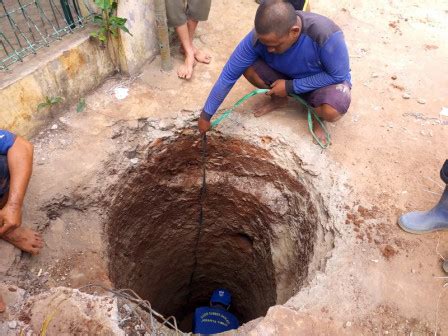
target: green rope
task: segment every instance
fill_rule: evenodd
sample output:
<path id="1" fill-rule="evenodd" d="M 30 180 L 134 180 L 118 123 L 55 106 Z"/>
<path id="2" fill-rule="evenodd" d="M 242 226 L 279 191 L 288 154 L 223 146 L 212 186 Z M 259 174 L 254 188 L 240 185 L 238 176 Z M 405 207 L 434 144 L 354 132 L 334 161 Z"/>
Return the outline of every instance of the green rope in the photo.
<path id="1" fill-rule="evenodd" d="M 299 96 L 295 94 L 291 94 L 291 97 L 302 104 L 307 110 L 308 118 L 307 116 L 309 130 L 314 140 L 318 143 L 320 147 L 324 149 L 328 147 L 331 141 L 330 133 L 326 127 L 323 122 L 319 117 L 313 107 L 312 107 L 303 99 Z M 261 93 L 265 93 L 269 91 L 268 89 L 256 89 L 249 93 L 244 96 L 239 100 L 230 108 L 212 122 L 211 127 L 213 128 L 220 124 L 223 120 L 230 116 L 234 109 L 236 108 L 251 97 Z M 312 124 L 313 118 L 317 121 L 325 132 L 326 142 L 324 145 L 319 138 L 315 135 Z"/>

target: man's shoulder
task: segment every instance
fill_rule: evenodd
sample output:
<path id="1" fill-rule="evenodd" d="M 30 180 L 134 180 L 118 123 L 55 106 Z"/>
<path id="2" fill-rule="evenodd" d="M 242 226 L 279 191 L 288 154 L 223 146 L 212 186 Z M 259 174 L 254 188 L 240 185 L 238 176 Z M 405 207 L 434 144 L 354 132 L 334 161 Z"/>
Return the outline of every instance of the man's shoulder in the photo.
<path id="1" fill-rule="evenodd" d="M 323 45 L 333 34 L 337 32 L 342 31 L 340 27 L 333 21 L 329 18 L 320 14 L 307 12 L 297 11 L 297 16 L 301 18 L 302 24 L 302 34 L 306 35 L 314 41 L 320 45 Z"/>

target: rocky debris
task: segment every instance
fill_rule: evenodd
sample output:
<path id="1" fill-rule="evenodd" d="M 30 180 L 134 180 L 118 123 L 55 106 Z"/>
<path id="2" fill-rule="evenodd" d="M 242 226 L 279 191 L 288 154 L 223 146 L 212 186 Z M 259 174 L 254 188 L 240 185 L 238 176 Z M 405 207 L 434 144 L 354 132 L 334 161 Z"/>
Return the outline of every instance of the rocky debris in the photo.
<path id="1" fill-rule="evenodd" d="M 417 101 L 418 103 L 424 105 L 422 104 L 426 104 L 426 100 L 422 98 L 421 98 L 417 99 Z"/>
<path id="2" fill-rule="evenodd" d="M 38 332 L 41 328 L 44 322 L 49 320 L 49 316 L 53 316 L 48 325 L 47 332 L 48 335 L 72 335 L 76 334 L 83 335 L 124 335 L 124 332 L 117 326 L 118 315 L 117 300 L 109 296 L 96 296 L 83 293 L 77 290 L 61 287 L 52 289 L 48 292 L 34 296 L 27 303 L 25 307 L 31 307 L 22 311 L 22 315 L 27 315 L 30 319 L 29 324 L 34 332 Z"/>
<path id="3" fill-rule="evenodd" d="M 170 119 L 161 119 L 159 123 L 159 129 L 162 131 L 167 131 L 175 127 L 175 123 Z"/>
<path id="4" fill-rule="evenodd" d="M 17 323 L 18 325 L 17 321 L 13 320 L 13 321 L 8 322 L 8 327 L 11 329 L 16 329 L 17 327 Z"/>
<path id="5" fill-rule="evenodd" d="M 412 98 L 411 97 L 411 95 L 409 93 L 405 92 L 404 94 L 403 92 L 402 98 L 407 100 L 408 99 Z"/>

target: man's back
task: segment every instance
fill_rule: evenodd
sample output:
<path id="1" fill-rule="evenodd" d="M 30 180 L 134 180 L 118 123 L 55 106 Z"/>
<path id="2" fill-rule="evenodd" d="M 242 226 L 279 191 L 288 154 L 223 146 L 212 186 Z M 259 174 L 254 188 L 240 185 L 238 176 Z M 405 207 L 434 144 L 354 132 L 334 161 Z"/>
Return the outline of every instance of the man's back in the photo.
<path id="1" fill-rule="evenodd" d="M 221 308 L 207 307 L 201 307 L 196 309 L 194 317 L 193 326 L 193 332 L 203 334 L 211 334 L 218 333 L 239 328 L 239 323 L 237 319 L 234 315 L 227 311 Z"/>

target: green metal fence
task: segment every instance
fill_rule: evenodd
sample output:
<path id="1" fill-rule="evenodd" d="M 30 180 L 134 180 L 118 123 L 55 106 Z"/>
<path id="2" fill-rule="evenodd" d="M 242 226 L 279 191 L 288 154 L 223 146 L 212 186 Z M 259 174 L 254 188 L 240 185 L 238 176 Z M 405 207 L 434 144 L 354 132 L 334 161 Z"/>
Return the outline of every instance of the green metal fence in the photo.
<path id="1" fill-rule="evenodd" d="M 92 13 L 91 4 L 87 0 L 80 2 L 77 0 L 0 0 L 0 70 L 6 70 L 13 64 L 17 62 L 23 62 L 24 58 L 31 54 L 36 54 L 39 49 L 43 47 L 47 47 L 52 43 L 60 39 L 64 36 L 84 26 Z"/>

